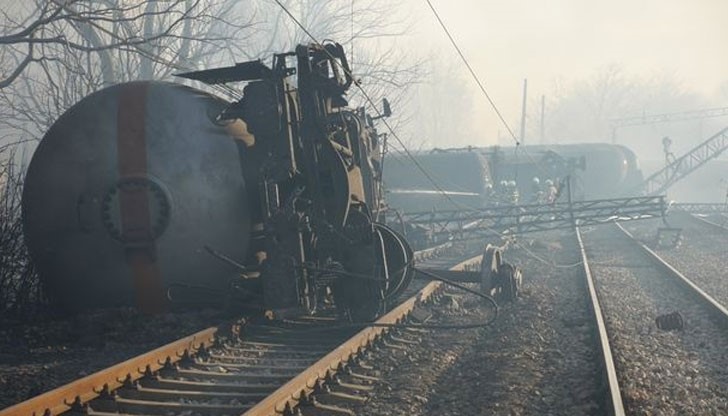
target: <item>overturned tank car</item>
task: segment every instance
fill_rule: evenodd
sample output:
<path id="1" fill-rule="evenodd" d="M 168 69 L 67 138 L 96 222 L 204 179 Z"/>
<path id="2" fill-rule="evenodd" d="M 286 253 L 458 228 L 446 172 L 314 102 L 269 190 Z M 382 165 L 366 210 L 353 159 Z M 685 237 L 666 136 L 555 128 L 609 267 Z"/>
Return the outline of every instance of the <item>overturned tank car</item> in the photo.
<path id="1" fill-rule="evenodd" d="M 82 310 L 99 306 L 132 305 L 149 312 L 201 305 L 233 305 L 285 314 L 289 311 L 314 311 L 334 305 L 339 314 L 353 320 L 371 319 L 407 286 L 412 276 L 412 252 L 405 240 L 381 219 L 381 143 L 372 121 L 361 109 L 349 109 L 345 94 L 353 82 L 343 50 L 338 43 L 298 46 L 295 51 L 275 55 L 271 68 L 258 61 L 181 75 L 210 84 L 247 81 L 241 100 L 230 102 L 196 89 L 168 82 L 131 82 L 109 87 L 86 97 L 61 116 L 44 137 L 30 162 L 22 201 L 24 229 L 31 255 L 53 301 L 70 310 Z"/>

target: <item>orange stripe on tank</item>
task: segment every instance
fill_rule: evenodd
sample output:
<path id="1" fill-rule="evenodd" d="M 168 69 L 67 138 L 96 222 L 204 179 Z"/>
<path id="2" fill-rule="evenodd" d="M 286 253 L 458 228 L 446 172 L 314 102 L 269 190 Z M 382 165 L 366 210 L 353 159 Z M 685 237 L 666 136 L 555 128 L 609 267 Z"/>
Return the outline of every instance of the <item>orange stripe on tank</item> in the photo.
<path id="1" fill-rule="evenodd" d="M 168 307 L 164 293 L 160 269 L 156 260 L 156 246 L 153 239 L 148 189 L 144 187 L 120 187 L 119 198 L 121 222 L 121 235 L 125 245 L 126 261 L 131 271 L 137 306 L 143 313 L 157 313 L 165 311 Z M 117 145 L 118 171 L 120 181 L 147 177 L 147 147 L 145 129 L 146 103 L 148 84 L 140 82 L 126 85 L 121 88 L 118 102 L 117 125 Z"/>

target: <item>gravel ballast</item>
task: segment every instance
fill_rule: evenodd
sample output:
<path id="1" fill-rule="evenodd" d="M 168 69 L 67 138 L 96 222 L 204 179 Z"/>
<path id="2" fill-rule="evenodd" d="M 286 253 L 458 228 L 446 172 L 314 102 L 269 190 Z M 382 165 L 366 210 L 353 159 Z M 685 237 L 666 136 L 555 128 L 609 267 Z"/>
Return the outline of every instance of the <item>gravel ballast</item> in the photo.
<path id="1" fill-rule="evenodd" d="M 345 406 L 362 415 L 452 415 L 475 414 L 512 415 L 560 415 L 603 414 L 604 394 L 587 295 L 574 235 L 571 231 L 534 234 L 507 250 L 505 258 L 525 270 L 521 297 L 514 303 L 501 305 L 499 320 L 487 329 L 401 333 L 398 337 L 419 342 L 368 352 L 364 360 L 378 378 L 364 403 Z M 629 414 L 728 414 L 728 338 L 691 299 L 686 299 L 643 255 L 610 225 L 582 230 L 615 354 L 624 399 Z M 163 315 L 151 319 L 128 310 L 112 310 L 93 315 L 25 325 L 2 325 L 0 347 L 0 409 L 9 405 L 198 330 L 222 320 L 214 312 Z M 691 231 L 686 227 L 684 242 L 677 250 L 659 250 L 662 255 L 680 270 L 703 268 L 706 280 L 720 272 L 728 237 L 697 228 Z M 432 324 L 462 324 L 484 321 L 492 311 L 477 298 L 449 288 L 438 305 L 428 309 Z M 679 311 L 686 321 L 685 331 L 660 331 L 654 326 L 657 315 Z M 634 228 L 643 239 L 654 236 L 655 221 Z M 690 256 L 694 253 L 709 253 L 713 257 Z"/>
<path id="2" fill-rule="evenodd" d="M 453 331 L 435 331 L 423 336 L 421 344 L 402 350 L 383 349 L 373 353 L 367 358 L 367 363 L 380 369 L 380 380 L 366 402 L 354 410 L 357 414 L 368 415 L 454 415 L 477 414 L 510 415 L 562 415 L 600 414 L 603 393 L 599 386 L 599 371 L 584 283 L 573 233 L 553 232 L 522 240 L 522 248 L 508 249 L 505 260 L 523 267 L 524 283 L 522 297 L 514 303 L 502 305 L 500 318 L 493 326 L 483 330 Z M 461 323 L 479 321 L 487 311 L 475 297 L 447 289 L 454 302 L 445 297 L 446 313 L 436 315 L 438 322 Z"/>
<path id="3" fill-rule="evenodd" d="M 672 213 L 669 218 L 671 226 L 682 228 L 682 243 L 676 248 L 660 247 L 654 247 L 656 252 L 664 259 L 695 283 L 724 306 L 728 306 L 728 231 L 706 224 L 683 213 Z M 661 223 L 651 221 L 647 223 L 636 223 L 628 228 L 634 235 L 652 246 L 657 228 Z"/>
<path id="4" fill-rule="evenodd" d="M 44 319 L 31 322 L 2 321 L 0 329 L 0 409 L 10 406 L 170 342 L 220 322 L 224 319 L 215 311 L 206 311 L 191 313 L 172 313 L 150 317 L 128 309 L 110 309 L 93 313 L 69 317 L 56 317 L 49 315 Z"/>
<path id="5" fill-rule="evenodd" d="M 617 368 L 623 399 L 628 413 L 642 415 L 726 414 L 728 410 L 728 335 L 712 321 L 705 309 L 689 296 L 661 270 L 655 267 L 638 248 L 614 227 L 609 226 L 588 234 L 585 239 L 591 267 L 604 313 Z M 655 320 L 659 315 L 678 311 L 685 321 L 684 331 L 664 331 L 656 329 Z"/>

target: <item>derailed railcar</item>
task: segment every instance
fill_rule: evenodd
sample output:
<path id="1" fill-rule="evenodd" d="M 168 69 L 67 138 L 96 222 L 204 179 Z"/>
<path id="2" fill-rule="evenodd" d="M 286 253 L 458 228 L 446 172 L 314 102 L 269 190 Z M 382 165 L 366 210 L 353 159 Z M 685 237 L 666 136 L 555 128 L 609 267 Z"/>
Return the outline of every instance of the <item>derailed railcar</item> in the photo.
<path id="1" fill-rule="evenodd" d="M 412 252 L 404 238 L 384 224 L 381 212 L 381 142 L 371 120 L 362 110 L 349 108 L 345 95 L 353 81 L 341 44 L 299 45 L 295 51 L 275 55 L 271 68 L 258 61 L 182 75 L 211 84 L 238 81 L 247 82 L 241 99 L 231 103 L 198 90 L 171 83 L 135 82 L 109 87 L 87 97 L 68 110 L 48 131 L 29 164 L 22 201 L 25 236 L 33 259 L 53 301 L 68 309 L 83 310 L 101 306 L 131 305 L 151 313 L 178 307 L 236 304 L 249 309 L 273 311 L 275 315 L 310 313 L 333 305 L 341 316 L 354 320 L 372 319 L 408 285 L 413 273 Z"/>
<path id="2" fill-rule="evenodd" d="M 539 201 L 537 193 L 547 193 L 548 182 L 559 190 L 558 198 L 565 197 L 569 186 L 572 198 L 577 200 L 609 198 L 627 196 L 640 186 L 643 177 L 635 154 L 625 146 L 599 143 L 542 145 L 516 147 L 485 147 L 481 148 L 437 149 L 414 153 L 412 158 L 402 155 L 388 157 L 384 173 L 384 182 L 391 208 L 407 212 L 443 209 L 457 209 L 495 204 L 534 203 Z"/>
<path id="3" fill-rule="evenodd" d="M 385 160 L 384 175 L 384 185 L 389 205 L 406 212 L 419 211 L 431 209 L 449 209 L 481 206 L 489 201 L 489 187 L 492 183 L 492 172 L 488 154 L 477 149 L 444 150 L 436 149 L 431 151 L 414 153 L 414 161 L 408 157 L 400 155 L 388 155 Z"/>

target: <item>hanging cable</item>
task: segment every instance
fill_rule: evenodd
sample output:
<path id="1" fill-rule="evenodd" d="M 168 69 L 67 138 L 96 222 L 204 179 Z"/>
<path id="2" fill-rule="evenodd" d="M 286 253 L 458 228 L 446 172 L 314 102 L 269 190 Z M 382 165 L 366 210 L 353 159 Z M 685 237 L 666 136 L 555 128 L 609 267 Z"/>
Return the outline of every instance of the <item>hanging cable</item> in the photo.
<path id="1" fill-rule="evenodd" d="M 515 143 L 517 150 L 521 143 L 513 131 L 502 115 L 502 114 L 492 98 L 468 61 L 434 6 L 430 0 L 425 0 L 443 30 L 447 36 L 450 42 L 457 52 L 466 67 L 503 125 L 509 133 L 510 137 Z M 536 162 L 534 158 L 523 148 L 523 152 L 529 159 L 539 170 L 542 174 L 546 173 L 541 164 Z"/>
<path id="2" fill-rule="evenodd" d="M 354 66 L 354 14 L 355 6 L 354 4 L 355 0 L 351 0 L 351 11 L 350 9 L 351 17 L 351 34 L 350 45 L 351 43 L 350 52 L 350 57 L 349 61 L 351 62 L 351 68 L 355 67 Z"/>
<path id="3" fill-rule="evenodd" d="M 452 199 L 442 187 L 436 182 L 432 176 L 412 154 L 404 143 L 391 126 L 379 109 L 369 94 L 363 88 L 360 83 L 355 81 L 354 84 L 374 110 L 377 116 L 402 148 L 404 153 L 423 174 L 432 185 L 455 207 L 473 209 L 472 207 L 468 207 Z M 345 68 L 339 62 L 322 44 L 288 9 L 280 0 L 274 0 L 281 8 L 307 36 L 329 56 L 333 62 L 352 79 L 356 80 L 351 71 Z"/>
<path id="4" fill-rule="evenodd" d="M 403 149 L 403 153 L 410 159 L 417 168 L 445 199 L 456 208 L 466 211 L 479 211 L 479 208 L 470 206 L 456 201 L 445 191 L 433 177 L 412 154 L 404 143 L 383 115 L 373 100 L 358 82 L 353 82 L 373 109 L 378 117 L 383 123 L 389 132 Z M 280 0 L 274 0 L 281 8 L 304 33 L 329 56 L 333 62 L 352 79 L 356 79 L 350 70 L 344 68 L 342 64 L 324 48 L 321 42 L 290 12 Z M 438 19 L 463 59 L 485 94 L 513 138 L 516 142 L 518 148 L 520 144 L 516 138 L 513 132 L 502 117 L 494 102 L 492 101 L 470 66 L 467 62 L 439 17 L 437 15 Z M 502 235 L 502 232 L 488 226 L 483 226 L 484 229 L 497 235 Z M 541 170 L 541 166 L 533 160 L 533 159 L 528 153 L 524 152 L 534 164 Z M 429 0 L 426 0 L 433 10 L 437 14 Z"/>
<path id="5" fill-rule="evenodd" d="M 426 0 L 427 3 L 453 46 L 469 71 L 471 75 L 490 104 L 492 108 L 509 133 L 511 137 L 518 146 L 520 143 L 493 100 L 488 93 L 483 84 L 467 60 L 437 12 L 430 0 Z"/>
<path id="6" fill-rule="evenodd" d="M 446 330 L 481 329 L 492 325 L 497 319 L 499 315 L 499 307 L 496 301 L 491 296 L 469 288 L 465 286 L 447 279 L 443 278 L 432 272 L 419 269 L 414 270 L 419 274 L 425 276 L 429 280 L 442 282 L 445 285 L 454 287 L 481 298 L 490 304 L 493 312 L 491 317 L 484 322 L 468 324 L 428 324 L 406 323 L 389 324 L 373 322 L 367 322 L 333 325 L 324 327 L 314 328 L 307 327 L 299 329 L 308 332 L 325 332 L 346 329 L 362 329 L 368 327 L 395 328 L 408 328 L 423 329 Z M 291 329 L 296 331 L 296 328 Z"/>
<path id="7" fill-rule="evenodd" d="M 552 261 L 546 259 L 538 255 L 524 245 L 518 242 L 514 242 L 514 246 L 519 248 L 525 252 L 528 256 L 538 261 L 554 268 L 561 269 L 567 269 L 577 267 L 584 263 L 580 261 L 570 264 L 558 264 Z"/>

